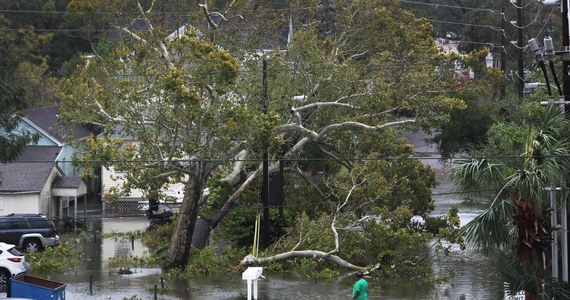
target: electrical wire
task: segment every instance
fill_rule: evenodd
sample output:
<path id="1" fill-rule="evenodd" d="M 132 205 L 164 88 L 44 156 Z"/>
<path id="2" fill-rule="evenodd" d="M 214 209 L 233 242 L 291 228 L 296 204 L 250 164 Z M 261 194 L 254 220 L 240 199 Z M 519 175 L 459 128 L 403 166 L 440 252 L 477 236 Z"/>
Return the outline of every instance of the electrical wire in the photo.
<path id="1" fill-rule="evenodd" d="M 466 7 L 449 5 L 436 3 L 432 3 L 420 2 L 405 0 L 400 0 L 400 2 L 405 3 L 417 5 L 423 5 L 430 6 L 438 8 L 442 7 L 449 8 L 465 10 L 482 11 L 486 12 L 490 12 L 494 14 L 502 14 L 502 12 L 491 9 L 478 8 L 474 7 Z"/>
<path id="2" fill-rule="evenodd" d="M 479 156 L 443 158 L 437 155 L 431 156 L 390 157 L 376 157 L 372 158 L 350 157 L 326 158 L 267 158 L 269 162 L 337 162 L 352 161 L 356 162 L 377 161 L 391 161 L 395 162 L 406 161 L 427 160 L 425 161 L 435 160 L 452 163 L 456 161 L 471 160 L 490 160 L 494 159 L 501 160 L 519 160 L 534 159 L 557 158 L 570 158 L 570 154 L 564 155 L 560 154 L 554 155 L 528 156 Z M 119 163 L 123 164 L 127 163 L 148 164 L 161 164 L 165 162 L 164 160 L 154 160 L 136 159 L 134 160 L 59 160 L 56 162 L 52 160 L 19 160 L 8 162 L 9 163 L 80 163 L 87 164 L 99 163 L 112 164 Z M 236 159 L 224 159 L 199 158 L 195 159 L 177 159 L 172 162 L 218 163 L 251 162 L 261 162 L 262 158 Z"/>

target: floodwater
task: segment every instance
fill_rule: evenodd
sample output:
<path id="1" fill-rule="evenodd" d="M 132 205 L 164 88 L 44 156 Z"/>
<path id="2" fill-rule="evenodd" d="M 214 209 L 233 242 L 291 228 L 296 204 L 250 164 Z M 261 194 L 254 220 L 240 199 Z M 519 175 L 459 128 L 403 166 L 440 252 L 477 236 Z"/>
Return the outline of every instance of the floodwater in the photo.
<path id="1" fill-rule="evenodd" d="M 66 283 L 66 299 L 199 299 L 235 299 L 246 294 L 246 286 L 239 273 L 230 276 L 199 278 L 188 281 L 184 280 L 173 281 L 162 275 L 160 269 L 142 269 L 132 268 L 133 274 L 121 275 L 116 273 L 116 269 L 110 270 L 107 265 L 108 258 L 115 255 L 124 255 L 125 251 L 134 255 L 145 255 L 144 247 L 136 242 L 133 249 L 132 244 L 108 238 L 99 241 L 91 240 L 85 241 L 86 258 L 82 267 L 75 272 L 59 275 L 53 275 L 48 279 Z M 444 272 L 447 267 L 455 271 L 455 276 L 447 283 L 429 286 L 418 286 L 411 282 L 402 282 L 388 288 L 374 287 L 374 281 L 370 281 L 370 299 L 392 299 L 396 300 L 421 299 L 502 299 L 502 291 L 500 280 L 494 276 L 495 272 L 493 260 L 477 253 L 455 249 L 445 261 L 434 262 L 434 269 L 438 272 Z M 265 278 L 259 281 L 258 287 L 260 299 L 350 299 L 350 293 L 354 278 L 317 281 L 265 274 Z M 149 225 L 144 217 L 137 218 L 105 219 L 100 221 L 103 231 L 123 229 L 142 229 Z M 167 293 L 160 293 L 163 285 Z M 155 286 L 158 291 L 155 298 Z"/>
<path id="2" fill-rule="evenodd" d="M 99 239 L 89 238 L 84 241 L 85 261 L 76 272 L 51 276 L 47 279 L 66 283 L 66 299 L 109 299 L 113 300 L 168 299 L 245 299 L 247 288 L 245 281 L 241 281 L 241 274 L 236 274 L 187 280 L 170 280 L 162 274 L 160 269 L 143 269 L 131 268 L 133 274 L 121 275 L 108 268 L 107 263 L 110 257 L 124 255 L 147 256 L 145 248 L 138 242 L 122 241 L 111 238 Z M 445 261 L 433 262 L 433 269 L 442 275 L 447 268 L 454 270 L 455 276 L 447 283 L 422 286 L 404 280 L 386 288 L 370 280 L 369 299 L 411 300 L 454 299 L 503 299 L 501 282 L 496 273 L 494 260 L 471 251 L 462 251 L 456 248 Z M 354 278 L 349 277 L 335 280 L 323 280 L 317 281 L 291 277 L 265 274 L 265 278 L 260 280 L 258 284 L 259 299 L 349 299 Z M 90 228 L 104 233 L 143 230 L 149 226 L 148 220 L 143 216 L 120 218 L 104 218 L 92 221 Z M 482 208 L 461 204 L 456 195 L 444 193 L 450 188 L 445 183 L 433 192 L 438 206 L 434 214 L 442 214 L 453 205 L 459 204 L 461 223 L 464 224 L 473 218 Z M 164 286 L 165 293 L 160 292 Z"/>
<path id="3" fill-rule="evenodd" d="M 241 280 L 241 273 L 228 276 L 199 278 L 190 280 L 170 280 L 162 274 L 160 269 L 145 269 L 131 268 L 134 274 L 126 275 L 117 274 L 116 269 L 110 270 L 107 265 L 109 257 L 127 253 L 140 256 L 146 255 L 144 247 L 135 241 L 134 246 L 130 242 L 116 241 L 110 237 L 102 240 L 86 240 L 84 245 L 86 252 L 84 264 L 75 272 L 49 276 L 50 280 L 66 283 L 66 299 L 116 299 L 120 300 L 157 299 L 235 299 L 246 296 L 246 283 Z M 449 258 L 442 262 L 434 262 L 434 269 L 439 272 L 444 272 L 445 268 L 453 269 L 456 275 L 450 282 L 438 285 L 426 286 L 418 286 L 411 282 L 402 282 L 388 288 L 379 288 L 374 286 L 374 281 L 370 280 L 370 299 L 391 299 L 395 300 L 424 299 L 502 299 L 502 290 L 500 282 L 494 275 L 493 260 L 472 252 L 455 249 Z M 259 280 L 258 287 L 260 299 L 349 299 L 354 278 L 315 281 L 284 276 L 264 274 L 266 278 Z M 98 222 L 103 232 L 118 232 L 146 228 L 148 221 L 143 217 L 116 218 L 103 219 Z M 164 285 L 166 292 L 160 293 Z M 155 285 L 157 290 L 155 299 Z"/>

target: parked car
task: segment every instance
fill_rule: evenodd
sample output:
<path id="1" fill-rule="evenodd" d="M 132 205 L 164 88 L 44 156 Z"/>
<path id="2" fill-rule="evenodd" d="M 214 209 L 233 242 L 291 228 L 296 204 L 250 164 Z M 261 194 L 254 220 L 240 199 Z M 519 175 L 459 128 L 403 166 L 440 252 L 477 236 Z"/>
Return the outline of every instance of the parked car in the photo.
<path id="1" fill-rule="evenodd" d="M 46 217 L 40 214 L 11 214 L 0 217 L 0 242 L 4 242 L 9 244 L 13 244 L 24 251 L 31 252 L 40 251 L 47 247 L 55 246 L 59 244 L 59 237 L 54 225 L 53 222 L 49 221 Z"/>
<path id="2" fill-rule="evenodd" d="M 15 245 L 6 243 L 0 242 L 0 289 L 6 286 L 10 278 L 17 275 L 25 273 L 29 267 L 26 262 L 25 258 L 21 252 L 16 249 Z"/>

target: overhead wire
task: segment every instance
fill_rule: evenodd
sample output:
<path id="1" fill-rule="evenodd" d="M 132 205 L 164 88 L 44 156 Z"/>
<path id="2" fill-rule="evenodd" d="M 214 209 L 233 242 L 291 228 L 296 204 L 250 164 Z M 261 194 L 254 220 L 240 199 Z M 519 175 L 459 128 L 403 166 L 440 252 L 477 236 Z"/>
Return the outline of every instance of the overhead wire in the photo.
<path id="1" fill-rule="evenodd" d="M 430 6 L 438 8 L 442 7 L 449 8 L 465 10 L 480 11 L 490 12 L 496 14 L 502 14 L 502 12 L 497 10 L 481 8 L 471 7 L 467 7 L 450 5 L 437 3 L 433 3 L 421 2 L 405 0 L 400 0 L 400 2 L 405 3 L 417 5 L 423 5 Z"/>

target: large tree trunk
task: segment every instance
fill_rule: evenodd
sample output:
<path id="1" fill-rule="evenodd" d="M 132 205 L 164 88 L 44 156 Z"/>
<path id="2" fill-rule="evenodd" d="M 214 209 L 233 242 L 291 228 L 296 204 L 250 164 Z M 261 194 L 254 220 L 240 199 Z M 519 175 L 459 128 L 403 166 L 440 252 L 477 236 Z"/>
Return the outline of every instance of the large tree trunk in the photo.
<path id="1" fill-rule="evenodd" d="M 201 218 L 197 218 L 196 223 L 192 237 L 192 243 L 191 241 L 192 247 L 199 249 L 203 249 L 207 244 L 211 230 L 210 224 L 211 223 L 206 220 Z"/>
<path id="2" fill-rule="evenodd" d="M 187 182 L 185 188 L 184 200 L 182 202 L 178 216 L 177 223 L 169 245 L 168 254 L 163 269 L 168 270 L 174 268 L 179 268 L 184 269 L 187 265 L 189 261 L 189 254 L 191 246 L 191 243 L 199 210 L 199 201 L 201 198 L 202 182 L 196 178 L 190 178 Z"/>

